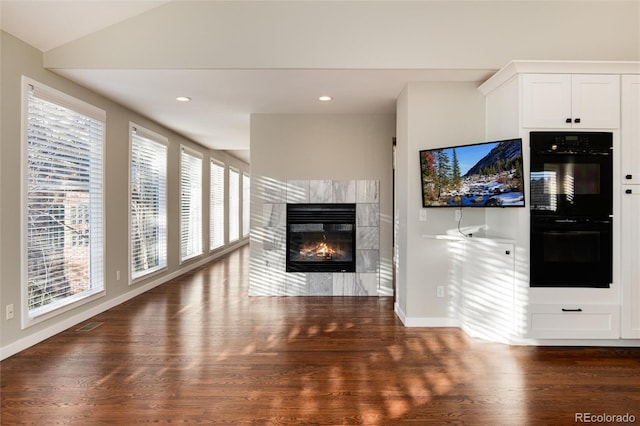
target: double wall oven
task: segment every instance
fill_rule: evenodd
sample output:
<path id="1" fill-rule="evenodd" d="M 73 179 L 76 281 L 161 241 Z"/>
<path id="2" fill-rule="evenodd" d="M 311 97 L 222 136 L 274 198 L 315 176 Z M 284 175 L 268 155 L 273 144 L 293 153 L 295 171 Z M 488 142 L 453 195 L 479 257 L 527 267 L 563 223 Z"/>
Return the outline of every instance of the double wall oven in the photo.
<path id="1" fill-rule="evenodd" d="M 607 288 L 612 281 L 612 247 L 613 171 L 612 134 L 605 132 L 530 132 L 530 190 L 531 194 L 530 287 L 584 287 Z"/>

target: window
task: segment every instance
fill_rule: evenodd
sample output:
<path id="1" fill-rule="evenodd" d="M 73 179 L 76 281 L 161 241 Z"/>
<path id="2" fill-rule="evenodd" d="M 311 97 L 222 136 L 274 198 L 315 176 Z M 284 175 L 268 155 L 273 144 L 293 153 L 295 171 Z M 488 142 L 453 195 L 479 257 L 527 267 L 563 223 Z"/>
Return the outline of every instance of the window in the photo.
<path id="1" fill-rule="evenodd" d="M 224 165 L 211 160 L 210 175 L 210 249 L 214 249 L 224 245 L 224 181 Z"/>
<path id="2" fill-rule="evenodd" d="M 242 215 L 243 219 L 242 226 L 242 231 L 243 237 L 247 237 L 249 235 L 250 227 L 250 178 L 248 174 L 244 173 L 242 181 L 243 181 L 243 206 Z"/>
<path id="3" fill-rule="evenodd" d="M 240 212 L 239 207 L 239 172 L 234 169 L 229 169 L 229 241 L 235 241 L 239 239 L 239 216 Z"/>
<path id="4" fill-rule="evenodd" d="M 28 326 L 61 312 L 82 301 L 87 301 L 104 294 L 103 261 L 103 149 L 105 112 L 85 103 L 27 78 L 23 78 L 25 146 L 26 160 L 23 171 L 25 186 L 24 258 L 23 287 L 25 304 L 23 325 Z"/>
<path id="5" fill-rule="evenodd" d="M 130 215 L 130 255 L 131 279 L 135 280 L 150 273 L 166 268 L 167 260 L 166 186 L 167 172 L 167 139 L 140 127 L 131 126 Z"/>
<path id="6" fill-rule="evenodd" d="M 181 198 L 180 203 L 181 213 L 180 217 L 181 223 L 181 249 L 180 253 L 181 261 L 184 261 L 202 254 L 202 155 L 185 147 L 182 147 L 181 158 Z"/>
<path id="7" fill-rule="evenodd" d="M 48 213 L 49 217 L 46 226 L 49 231 L 47 233 L 48 243 L 49 247 L 54 247 L 60 249 L 64 249 L 65 233 L 64 222 L 65 224 L 65 207 L 61 204 L 55 204 L 50 207 Z"/>
<path id="8" fill-rule="evenodd" d="M 89 213 L 88 206 L 84 205 L 80 205 L 78 206 L 73 206 L 69 209 L 69 218 L 65 219 L 66 224 L 71 224 L 72 230 L 72 247 L 84 247 L 88 246 L 89 218 Z"/>

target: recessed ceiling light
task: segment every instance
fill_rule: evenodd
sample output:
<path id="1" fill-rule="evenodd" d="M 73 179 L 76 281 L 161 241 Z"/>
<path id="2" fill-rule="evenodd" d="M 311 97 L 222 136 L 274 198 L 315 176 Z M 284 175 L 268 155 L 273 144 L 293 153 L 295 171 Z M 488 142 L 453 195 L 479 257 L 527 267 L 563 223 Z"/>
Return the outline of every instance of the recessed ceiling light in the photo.
<path id="1" fill-rule="evenodd" d="M 327 102 L 332 100 L 334 99 L 330 96 L 321 96 L 317 99 L 322 102 Z"/>
<path id="2" fill-rule="evenodd" d="M 175 98 L 177 99 L 175 100 L 182 102 L 187 102 L 191 101 L 191 98 L 189 97 L 183 96 L 179 96 Z"/>

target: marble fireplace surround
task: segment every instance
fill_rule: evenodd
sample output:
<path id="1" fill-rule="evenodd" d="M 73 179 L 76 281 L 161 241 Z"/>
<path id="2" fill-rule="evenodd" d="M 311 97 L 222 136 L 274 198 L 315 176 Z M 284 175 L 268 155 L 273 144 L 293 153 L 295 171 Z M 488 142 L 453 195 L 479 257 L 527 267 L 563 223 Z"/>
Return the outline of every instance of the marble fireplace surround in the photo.
<path id="1" fill-rule="evenodd" d="M 258 186 L 259 196 L 263 201 L 262 208 L 262 224 L 257 217 L 258 226 L 251 229 L 251 243 L 261 246 L 262 250 L 253 250 L 250 265 L 249 295 L 254 296 L 264 295 L 287 296 L 378 296 L 380 283 L 380 231 L 379 180 L 289 180 L 280 185 L 268 184 Z M 356 272 L 286 272 L 286 204 L 323 203 L 356 203 Z"/>

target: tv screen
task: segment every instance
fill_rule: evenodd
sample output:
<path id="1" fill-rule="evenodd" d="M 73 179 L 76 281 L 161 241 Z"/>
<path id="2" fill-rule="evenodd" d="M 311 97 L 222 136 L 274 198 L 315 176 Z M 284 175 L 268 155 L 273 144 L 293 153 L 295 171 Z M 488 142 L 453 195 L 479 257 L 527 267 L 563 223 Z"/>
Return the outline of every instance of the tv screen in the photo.
<path id="1" fill-rule="evenodd" d="M 522 144 L 521 139 L 506 140 L 426 150 L 420 150 L 421 179 L 423 207 L 525 207 Z"/>

